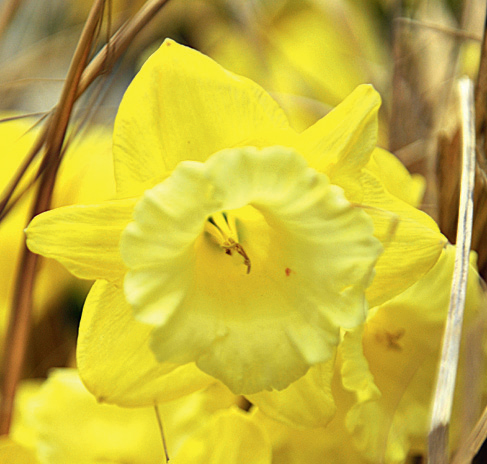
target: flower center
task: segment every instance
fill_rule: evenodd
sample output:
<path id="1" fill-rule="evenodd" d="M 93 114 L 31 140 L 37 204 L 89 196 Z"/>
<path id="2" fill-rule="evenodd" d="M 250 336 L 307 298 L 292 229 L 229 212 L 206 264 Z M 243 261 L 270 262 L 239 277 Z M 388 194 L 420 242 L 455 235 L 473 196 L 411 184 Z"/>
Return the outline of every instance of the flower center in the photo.
<path id="1" fill-rule="evenodd" d="M 205 231 L 209 234 L 216 244 L 222 248 L 226 254 L 232 256 L 234 251 L 243 257 L 244 263 L 247 267 L 247 274 L 249 274 L 251 269 L 251 261 L 243 247 L 239 242 L 237 227 L 235 217 L 227 212 L 223 211 L 209 216 L 205 224 Z"/>

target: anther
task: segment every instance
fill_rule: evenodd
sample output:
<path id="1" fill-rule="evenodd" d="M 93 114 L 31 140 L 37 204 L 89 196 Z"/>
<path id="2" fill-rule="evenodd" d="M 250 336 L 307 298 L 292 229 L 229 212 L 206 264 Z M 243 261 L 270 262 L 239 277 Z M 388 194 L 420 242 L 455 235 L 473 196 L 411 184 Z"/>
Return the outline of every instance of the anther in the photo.
<path id="1" fill-rule="evenodd" d="M 227 242 L 221 245 L 225 250 L 225 253 L 232 255 L 231 250 L 234 249 L 244 258 L 244 263 L 247 267 L 247 274 L 249 274 L 251 269 L 251 263 L 250 259 L 243 248 L 240 244 L 235 242 L 232 238 L 229 238 Z"/>
<path id="2" fill-rule="evenodd" d="M 207 217 L 206 230 L 219 246 L 221 246 L 226 254 L 232 256 L 234 250 L 241 256 L 243 257 L 244 265 L 247 266 L 247 274 L 249 274 L 251 269 L 251 262 L 249 257 L 240 243 L 238 243 L 238 237 L 236 223 L 234 217 L 225 212 L 223 212 Z"/>

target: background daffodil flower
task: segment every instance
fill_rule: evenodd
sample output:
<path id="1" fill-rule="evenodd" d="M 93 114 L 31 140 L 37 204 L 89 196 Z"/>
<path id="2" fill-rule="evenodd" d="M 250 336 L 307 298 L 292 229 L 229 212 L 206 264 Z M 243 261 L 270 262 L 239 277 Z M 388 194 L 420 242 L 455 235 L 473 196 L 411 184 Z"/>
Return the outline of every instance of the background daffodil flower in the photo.
<path id="1" fill-rule="evenodd" d="M 12 443 L 0 444 L 0 459 L 8 464 L 15 463 L 14 456 L 32 456 L 32 462 L 43 464 L 93 464 L 103 462 L 117 464 L 159 464 L 164 461 L 164 450 L 155 407 L 128 408 L 98 403 L 93 395 L 86 390 L 75 369 L 55 369 L 45 382 L 34 385 L 30 382 L 22 383 L 17 401 L 12 434 Z M 252 439 L 258 438 L 259 427 L 246 418 L 234 413 L 232 406 L 236 399 L 223 385 L 219 384 L 180 399 L 157 406 L 159 417 L 163 423 L 164 435 L 171 461 L 186 462 L 178 459 L 180 454 L 201 453 L 201 447 L 192 446 L 193 436 L 201 433 L 220 411 L 228 418 L 225 423 L 250 434 Z M 238 453 L 235 461 L 228 461 L 238 463 L 240 442 L 234 438 L 225 442 Z M 261 437 L 263 453 L 270 456 L 270 444 Z M 208 454 L 213 450 L 208 449 L 204 452 Z"/>
<path id="2" fill-rule="evenodd" d="M 384 241 L 386 252 L 369 292 L 371 302 L 383 301 L 409 287 L 435 263 L 445 241 L 430 218 L 386 190 L 379 177 L 367 169 L 377 139 L 377 115 L 380 99 L 371 86 L 362 86 L 324 118 L 299 135 L 291 129 L 281 109 L 257 84 L 228 72 L 202 54 L 168 40 L 147 61 L 126 92 L 117 117 L 114 132 L 114 161 L 118 199 L 103 204 L 54 210 L 36 217 L 27 230 L 28 246 L 35 252 L 58 259 L 78 277 L 98 280 L 85 303 L 77 355 L 81 376 L 98 399 L 132 405 L 152 404 L 163 400 L 167 386 L 163 376 L 181 364 L 187 364 L 195 390 L 211 380 L 191 364 L 221 380 L 236 393 L 255 393 L 265 389 L 282 389 L 305 374 L 309 367 L 332 359 L 340 327 L 353 328 L 365 321 L 368 305 L 365 295 Z M 409 257 L 397 265 L 397 255 L 409 253 Z M 161 364 L 153 358 L 149 346 Z"/>
<path id="3" fill-rule="evenodd" d="M 345 389 L 355 394 L 356 402 L 347 413 L 346 424 L 358 449 L 372 462 L 403 462 L 410 450 L 420 453 L 424 452 L 429 423 L 430 404 L 434 389 L 435 376 L 441 353 L 441 344 L 450 297 L 450 291 L 455 258 L 455 246 L 446 246 L 433 268 L 410 289 L 371 311 L 363 329 L 355 330 L 345 335 L 341 348 L 342 360 L 342 379 Z M 464 351 L 469 338 L 469 330 L 480 323 L 479 310 L 483 295 L 476 268 L 476 255 L 472 253 L 469 271 L 462 345 Z M 458 400 L 465 392 L 466 383 L 475 381 L 465 377 L 467 359 L 462 351 L 456 390 Z M 453 424 L 461 424 L 462 404 L 456 401 L 454 413 L 459 420 L 453 420 Z M 453 447 L 460 431 L 458 427 L 452 427 L 451 434 Z"/>
<path id="4" fill-rule="evenodd" d="M 36 457 L 34 451 L 27 448 L 7 437 L 2 437 L 0 440 L 0 457 L 3 463 L 8 464 L 40 464 Z"/>
<path id="5" fill-rule="evenodd" d="M 66 153 L 60 168 L 53 194 L 52 203 L 54 207 L 73 204 L 92 203 L 109 199 L 115 195 L 115 186 L 111 148 L 111 133 L 103 127 L 94 125 L 81 134 L 70 134 L 70 142 L 66 147 Z M 73 307 L 77 303 L 81 306 L 84 297 L 89 289 L 89 284 L 76 279 L 53 259 L 43 259 L 38 263 L 36 282 L 33 295 L 33 306 L 34 324 L 41 324 L 54 314 L 64 314 L 63 320 L 51 325 L 56 327 L 32 341 L 32 350 L 35 354 L 31 368 L 35 369 L 38 375 L 50 367 L 50 363 L 65 362 L 65 354 L 59 350 L 60 356 L 52 355 L 51 351 L 56 343 L 60 343 L 59 339 L 68 338 L 67 331 L 61 335 L 56 331 L 57 337 L 51 337 L 56 328 L 66 329 L 66 321 L 75 319 L 80 316 Z M 13 196 L 18 198 L 17 203 L 12 202 L 12 208 L 0 221 L 0 241 L 2 248 L 0 255 L 0 347 L 3 345 L 14 293 L 16 276 L 25 239 L 23 229 L 27 223 L 34 198 L 35 187 L 30 182 L 35 178 L 39 163 L 34 162 Z M 17 119 L 12 113 L 3 113 L 0 125 L 0 191 L 6 189 L 14 174 L 28 154 L 39 132 L 35 119 L 30 118 Z M 51 358 L 39 369 L 38 362 L 47 352 Z"/>
<path id="6" fill-rule="evenodd" d="M 388 74 L 388 51 L 378 32 L 379 24 L 374 19 L 370 5 L 352 1 L 326 2 L 318 0 L 276 0 L 272 2 L 258 1 L 250 5 L 233 2 L 231 15 L 225 8 L 217 7 L 203 27 L 195 27 L 194 39 L 198 49 L 207 54 L 233 72 L 247 76 L 261 85 L 273 95 L 287 113 L 294 128 L 303 129 L 315 122 L 341 101 L 361 83 L 371 82 L 383 92 L 386 88 L 384 79 Z"/>

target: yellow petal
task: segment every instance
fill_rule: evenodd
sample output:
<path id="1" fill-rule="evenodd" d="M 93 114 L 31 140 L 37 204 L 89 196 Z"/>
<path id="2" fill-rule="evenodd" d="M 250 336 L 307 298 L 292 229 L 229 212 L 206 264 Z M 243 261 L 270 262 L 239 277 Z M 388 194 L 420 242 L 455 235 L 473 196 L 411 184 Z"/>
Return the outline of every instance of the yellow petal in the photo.
<path id="1" fill-rule="evenodd" d="M 97 462 L 119 463 L 128 462 L 135 464 L 159 464 L 163 458 L 163 451 L 154 408 L 121 408 L 116 406 L 100 404 L 85 388 L 74 369 L 61 369 L 53 372 L 44 384 L 36 398 L 31 401 L 31 422 L 38 435 L 38 443 L 37 448 L 40 461 L 44 464 L 89 464 Z"/>
<path id="2" fill-rule="evenodd" d="M 360 85 L 347 98 L 328 114 L 301 134 L 298 139 L 298 149 L 307 159 L 311 167 L 331 175 L 331 177 L 341 175 L 345 172 L 353 177 L 369 162 L 370 155 L 376 144 L 378 128 L 377 113 L 381 103 L 380 96 L 371 85 Z"/>
<path id="3" fill-rule="evenodd" d="M 119 249 L 120 233 L 131 220 L 135 199 L 104 202 L 98 205 L 81 205 L 58 208 L 38 215 L 31 222 L 26 230 L 27 240 L 27 245 L 31 251 L 46 257 L 55 259 L 62 263 L 71 273 L 80 278 L 87 279 L 106 279 L 111 280 L 119 278 L 123 275 L 125 268 L 120 256 Z"/>
<path id="4" fill-rule="evenodd" d="M 363 464 L 367 462 L 355 448 L 350 435 L 345 427 L 343 415 L 337 416 L 325 427 L 300 429 L 288 426 L 280 422 L 273 420 L 259 410 L 252 416 L 256 423 L 265 429 L 271 440 L 273 462 L 277 463 L 296 464 L 308 463 L 313 464 L 331 463 L 336 464 Z"/>
<path id="5" fill-rule="evenodd" d="M 214 418 L 199 431 L 187 440 L 181 449 L 171 462 L 175 464 L 239 464 L 243 463 L 262 464 L 271 464 L 271 445 L 264 431 L 255 423 L 251 419 L 251 415 L 235 408 L 215 413 Z"/>
<path id="6" fill-rule="evenodd" d="M 24 379 L 18 386 L 15 398 L 15 405 L 11 427 L 9 435 L 15 442 L 30 450 L 34 450 L 37 444 L 37 432 L 32 426 L 32 412 L 31 403 L 33 398 L 38 394 L 43 382 L 41 379 Z"/>
<path id="7" fill-rule="evenodd" d="M 87 464 L 104 463 L 159 464 L 164 461 L 164 453 L 154 405 L 147 407 L 124 408 L 97 402 L 95 397 L 84 387 L 75 369 L 58 369 L 51 371 L 47 380 L 41 384 L 37 382 L 34 392 L 31 382 L 20 384 L 20 401 L 16 401 L 15 419 L 12 430 L 14 442 L 26 446 L 25 450 L 19 446 L 9 446 L 3 449 L 0 441 L 0 457 L 7 459 L 13 464 L 30 464 L 28 451 L 32 449 L 32 459 L 37 453 L 41 464 Z M 214 412 L 234 406 L 235 398 L 222 384 L 214 383 L 207 388 L 176 400 L 157 405 L 157 415 L 162 419 L 165 437 L 170 456 L 176 455 L 183 443 L 213 417 Z"/>
<path id="8" fill-rule="evenodd" d="M 201 369 L 221 380 L 235 393 L 255 393 L 264 389 L 282 389 L 304 374 L 309 366 L 327 361 L 333 355 L 338 339 L 340 326 L 353 327 L 363 322 L 366 312 L 363 289 L 370 283 L 373 266 L 382 248 L 373 237 L 370 220 L 364 212 L 348 203 L 339 188 L 330 184 L 326 176 L 308 167 L 304 159 L 290 149 L 275 146 L 263 150 L 248 148 L 220 151 L 204 163 L 182 162 L 167 180 L 146 193 L 135 208 L 134 219 L 122 235 L 121 253 L 129 269 L 124 284 L 127 298 L 141 320 L 157 326 L 151 345 L 159 360 L 180 363 L 195 361 Z M 281 353 L 272 363 L 267 362 L 270 351 Z M 223 215 L 220 221 L 213 217 Z"/>
<path id="9" fill-rule="evenodd" d="M 95 203 L 113 198 L 115 194 L 115 187 L 111 149 L 111 130 L 101 130 L 90 124 L 90 128 L 78 138 L 70 139 L 69 147 L 61 165 L 54 189 L 52 203 L 56 207 L 74 203 Z M 0 335 L 0 352 L 2 352 L 3 339 L 10 309 L 19 259 L 25 243 L 25 237 L 23 230 L 28 222 L 35 188 L 31 188 L 25 192 L 20 200 L 1 222 L 0 229 L 1 252 L 0 257 Z M 40 129 L 32 118 L 5 120 L 14 115 L 1 113 L 0 136 L 0 191 L 4 192 L 14 174 L 33 145 Z M 87 293 L 86 283 L 78 281 L 61 265 L 54 260 L 44 259 L 36 270 L 36 281 L 33 298 L 33 316 L 36 318 L 59 303 L 69 289 Z M 40 160 L 36 160 L 27 171 L 18 187 L 17 193 L 23 192 L 31 183 L 36 174 Z"/>
<path id="10" fill-rule="evenodd" d="M 35 452 L 17 443 L 11 439 L 7 437 L 0 437 L 0 461 L 4 464 L 39 464 L 39 461 L 36 459 Z"/>
<path id="11" fill-rule="evenodd" d="M 357 398 L 357 402 L 362 403 L 380 398 L 380 392 L 375 384 L 374 379 L 369 370 L 368 362 L 363 353 L 362 342 L 364 327 L 362 326 L 352 331 L 349 331 L 344 334 L 343 341 L 340 346 L 341 362 L 341 372 L 343 387 L 347 390 L 355 393 Z"/>
<path id="12" fill-rule="evenodd" d="M 116 193 L 112 151 L 112 130 L 107 126 L 97 126 L 90 124 L 89 130 L 84 131 L 69 144 L 58 174 L 53 195 L 53 206 L 58 207 L 73 204 L 94 204 L 102 201 L 114 199 Z"/>
<path id="13" fill-rule="evenodd" d="M 333 357 L 328 363 L 312 366 L 305 375 L 281 391 L 263 392 L 248 396 L 249 401 L 256 406 L 265 414 L 292 427 L 304 428 L 324 427 L 331 419 L 336 409 L 331 389 L 331 382 L 335 361 Z"/>
<path id="14" fill-rule="evenodd" d="M 209 58 L 192 49 L 179 45 L 171 40 L 167 40 L 146 62 L 127 90 L 121 103 L 114 127 L 114 156 L 117 191 L 122 197 L 139 195 L 149 183 L 155 184 L 161 181 L 161 176 L 175 167 L 182 160 L 204 160 L 220 149 L 238 146 L 275 144 L 274 132 L 290 131 L 286 117 L 274 100 L 258 85 L 247 79 L 228 72 Z"/>
<path id="15" fill-rule="evenodd" d="M 363 342 L 365 353 L 379 387 L 393 393 L 398 397 L 403 398 L 405 389 L 412 391 L 416 388 L 415 399 L 422 401 L 426 413 L 428 409 L 430 394 L 434 380 L 444 327 L 450 299 L 450 293 L 455 257 L 455 247 L 447 246 L 432 269 L 412 287 L 379 307 L 369 316 Z M 472 264 L 469 270 L 465 315 L 465 323 L 464 334 L 478 311 L 481 292 L 477 273 L 474 266 L 475 256 L 472 253 Z"/>
<path id="16" fill-rule="evenodd" d="M 94 285 L 89 294 L 83 311 L 78 342 L 77 360 L 80 374 L 86 386 L 100 401 L 117 404 L 121 406 L 145 406 L 172 400 L 202 388 L 215 380 L 200 371 L 192 364 L 182 366 L 166 363 L 158 363 L 149 348 L 148 343 L 152 328 L 134 319 L 131 308 L 126 301 L 120 284 L 97 281 Z"/>
<path id="17" fill-rule="evenodd" d="M 404 463 L 408 453 L 410 444 L 406 436 L 403 432 L 404 428 L 404 417 L 399 421 L 392 422 L 392 418 L 388 411 L 384 410 L 383 405 L 373 401 L 358 404 L 352 407 L 347 415 L 346 422 L 346 426 L 352 435 L 355 445 L 365 458 L 367 462 Z M 401 417 L 400 413 L 397 417 Z"/>
<path id="18" fill-rule="evenodd" d="M 367 298 L 371 306 L 380 304 L 407 289 L 433 267 L 447 241 L 432 218 L 425 213 L 413 207 L 387 192 L 382 184 L 371 172 L 364 170 L 361 178 L 364 210 L 372 219 L 374 223 L 374 235 L 384 244 L 384 252 L 379 259 L 375 267 L 376 274 L 371 286 L 366 291 Z"/>
<path id="19" fill-rule="evenodd" d="M 373 152 L 370 161 L 365 167 L 371 172 L 381 181 L 388 192 L 414 207 L 419 207 L 422 200 L 425 188 L 425 179 L 419 175 L 411 175 L 397 157 L 385 150 L 377 147 Z"/>
<path id="20" fill-rule="evenodd" d="M 346 413 L 345 424 L 350 433 L 354 445 L 372 462 L 383 462 L 389 438 L 398 446 L 398 438 L 394 433 L 391 437 L 391 416 L 380 401 L 383 395 L 390 401 L 390 392 L 386 389 L 383 393 L 377 386 L 370 370 L 368 360 L 364 355 L 363 344 L 364 326 L 352 331 L 345 333 L 340 349 L 342 364 L 341 368 L 342 384 L 345 389 L 354 393 L 356 400 Z M 406 447 L 402 446 L 400 450 L 400 463 L 405 457 Z"/>

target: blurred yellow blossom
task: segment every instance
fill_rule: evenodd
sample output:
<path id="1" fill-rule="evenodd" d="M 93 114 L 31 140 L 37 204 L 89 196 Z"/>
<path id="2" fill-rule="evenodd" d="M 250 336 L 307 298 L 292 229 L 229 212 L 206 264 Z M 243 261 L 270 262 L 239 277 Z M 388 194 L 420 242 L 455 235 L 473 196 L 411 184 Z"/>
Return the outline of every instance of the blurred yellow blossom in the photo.
<path id="1" fill-rule="evenodd" d="M 74 369 L 56 369 L 45 382 L 35 388 L 28 383 L 21 384 L 19 396 L 16 401 L 16 415 L 12 432 L 12 442 L 0 446 L 0 458 L 5 458 L 7 463 L 15 463 L 9 456 L 22 453 L 28 456 L 36 455 L 39 464 L 90 464 L 109 462 L 114 464 L 161 463 L 164 458 L 164 450 L 154 406 L 143 408 L 126 408 L 98 403 L 93 395 L 88 392 Z M 224 408 L 229 408 L 235 401 L 235 397 L 221 385 L 215 385 L 201 392 L 188 396 L 183 399 L 158 406 L 159 414 L 163 422 L 168 449 L 172 458 L 177 457 L 182 447 L 188 452 L 186 441 L 208 423 L 216 412 Z M 257 427 L 250 423 L 249 428 Z"/>
<path id="2" fill-rule="evenodd" d="M 74 137 L 70 144 L 60 169 L 53 195 L 53 207 L 73 204 L 88 203 L 107 200 L 115 195 L 115 185 L 114 181 L 110 131 L 106 128 L 93 126 L 80 137 Z M 0 240 L 2 244 L 2 253 L 0 253 L 0 332 L 3 338 L 13 295 L 17 267 L 24 240 L 23 230 L 28 220 L 32 204 L 34 188 L 30 188 L 0 223 Z M 0 147 L 2 168 L 0 172 L 0 190 L 4 190 L 32 146 L 39 132 L 34 120 L 30 118 L 14 119 L 0 123 Z M 34 290 L 34 310 L 36 316 L 47 309 L 59 303 L 63 293 L 80 286 L 86 291 L 86 285 L 73 278 L 55 260 L 41 260 L 37 275 L 37 283 Z M 19 192 L 29 187 L 29 182 L 24 179 L 20 185 Z M 38 163 L 28 170 L 28 177 L 33 176 Z"/>
<path id="3" fill-rule="evenodd" d="M 22 445 L 7 437 L 0 437 L 0 457 L 1 461 L 5 464 L 39 464 L 34 451 Z"/>
<path id="4" fill-rule="evenodd" d="M 272 2 L 260 1 L 249 4 L 245 2 L 233 2 L 230 7 L 217 9 L 201 27 L 197 27 L 195 34 L 198 48 L 233 72 L 249 77 L 269 91 L 284 109 L 294 128 L 302 130 L 315 122 L 346 97 L 357 86 L 364 83 L 372 83 L 383 92 L 386 88 L 385 81 L 389 71 L 388 49 L 382 41 L 369 6 L 352 1 L 292 0 L 278 0 Z"/>
<path id="5" fill-rule="evenodd" d="M 455 247 L 447 246 L 443 251 L 436 265 L 416 284 L 400 295 L 370 312 L 366 325 L 360 336 L 352 332 L 346 335 L 343 344 L 343 366 L 342 373 L 345 388 L 355 393 L 358 402 L 347 415 L 347 426 L 356 439 L 357 445 L 373 463 L 385 456 L 387 462 L 403 462 L 413 440 L 420 444 L 419 452 L 423 451 L 428 430 L 430 406 L 441 349 L 444 327 L 450 299 L 450 292 L 455 256 Z M 482 292 L 476 268 L 476 255 L 472 253 L 468 281 L 463 343 L 467 340 L 467 333 L 473 322 L 477 325 Z M 465 365 L 462 361 L 457 384 L 459 398 L 463 389 L 462 370 Z M 362 346 L 365 364 L 360 361 L 359 350 Z M 365 392 L 373 392 L 372 378 L 379 395 Z M 363 382 L 356 382 L 361 369 Z M 460 431 L 453 426 L 452 432 Z M 461 422 L 454 420 L 453 424 Z"/>
<path id="6" fill-rule="evenodd" d="M 252 421 L 252 415 L 234 407 L 230 409 L 218 411 L 208 423 L 188 439 L 174 459 L 174 464 L 183 464 L 191 462 L 193 464 L 238 464 L 242 463 L 263 464 L 269 464 L 273 463 L 271 444 L 266 434 L 260 425 Z"/>

